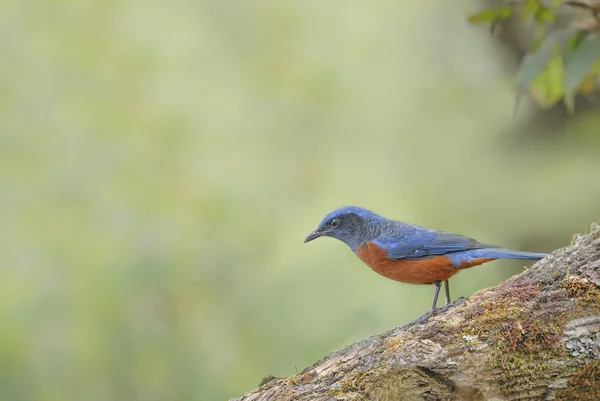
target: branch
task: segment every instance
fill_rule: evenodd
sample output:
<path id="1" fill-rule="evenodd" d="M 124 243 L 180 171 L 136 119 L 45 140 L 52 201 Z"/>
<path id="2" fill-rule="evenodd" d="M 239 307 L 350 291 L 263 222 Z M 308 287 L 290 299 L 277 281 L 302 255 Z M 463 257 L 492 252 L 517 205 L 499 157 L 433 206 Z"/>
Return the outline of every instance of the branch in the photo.
<path id="1" fill-rule="evenodd" d="M 570 247 L 558 250 L 526 271 L 495 287 L 479 291 L 460 305 L 433 317 L 424 323 L 399 327 L 358 342 L 325 357 L 296 376 L 288 378 L 266 377 L 258 388 L 235 400 L 241 401 L 306 400 L 389 400 L 408 399 L 449 400 L 472 399 L 573 399 L 598 400 L 600 395 L 600 225 L 593 225 L 591 234 L 576 237 Z"/>

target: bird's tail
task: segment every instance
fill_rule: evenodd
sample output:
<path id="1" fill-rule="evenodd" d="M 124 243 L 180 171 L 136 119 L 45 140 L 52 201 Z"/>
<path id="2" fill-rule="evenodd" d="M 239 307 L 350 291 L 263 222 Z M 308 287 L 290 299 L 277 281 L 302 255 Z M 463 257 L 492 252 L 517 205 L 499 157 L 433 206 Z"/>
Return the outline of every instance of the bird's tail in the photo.
<path id="1" fill-rule="evenodd" d="M 485 252 L 486 256 L 484 257 L 503 259 L 515 259 L 538 260 L 545 258 L 549 254 L 517 251 L 510 250 L 506 249 L 486 249 Z"/>

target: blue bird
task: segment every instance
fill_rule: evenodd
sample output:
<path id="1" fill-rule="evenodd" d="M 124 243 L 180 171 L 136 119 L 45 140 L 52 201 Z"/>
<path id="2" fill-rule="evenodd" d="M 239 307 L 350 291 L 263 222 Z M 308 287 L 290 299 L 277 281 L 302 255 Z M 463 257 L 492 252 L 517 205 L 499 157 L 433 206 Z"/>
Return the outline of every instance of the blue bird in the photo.
<path id="1" fill-rule="evenodd" d="M 306 237 L 305 243 L 324 236 L 333 237 L 347 244 L 362 261 L 374 271 L 387 278 L 408 284 L 431 284 L 435 285 L 433 302 L 429 313 L 434 313 L 437 307 L 437 303 L 442 281 L 445 285 L 446 305 L 451 304 L 448 279 L 459 271 L 498 259 L 514 259 L 537 260 L 544 258 L 548 254 L 525 252 L 503 249 L 496 246 L 481 243 L 471 238 L 456 234 L 428 229 L 419 226 L 385 218 L 370 211 L 356 206 L 346 206 L 335 210 L 325 216 L 317 228 Z"/>

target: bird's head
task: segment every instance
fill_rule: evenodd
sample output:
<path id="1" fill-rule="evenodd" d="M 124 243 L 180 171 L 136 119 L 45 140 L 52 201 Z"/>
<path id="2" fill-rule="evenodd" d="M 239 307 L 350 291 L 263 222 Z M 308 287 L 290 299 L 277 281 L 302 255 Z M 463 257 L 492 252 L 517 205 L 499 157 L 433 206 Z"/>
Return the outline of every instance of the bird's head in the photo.
<path id="1" fill-rule="evenodd" d="M 345 243 L 355 250 L 361 242 L 366 239 L 365 235 L 369 234 L 369 224 L 383 219 L 382 217 L 368 210 L 355 206 L 345 206 L 331 212 L 323 218 L 316 230 L 310 233 L 304 241 L 305 243 L 320 237 L 326 236 L 335 238 Z"/>

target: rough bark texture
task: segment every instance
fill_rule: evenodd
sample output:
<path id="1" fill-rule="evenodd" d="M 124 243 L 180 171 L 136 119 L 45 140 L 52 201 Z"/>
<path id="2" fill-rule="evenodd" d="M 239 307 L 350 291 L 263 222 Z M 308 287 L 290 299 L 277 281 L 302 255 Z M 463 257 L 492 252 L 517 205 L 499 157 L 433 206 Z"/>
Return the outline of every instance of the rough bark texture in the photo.
<path id="1" fill-rule="evenodd" d="M 600 400 L 600 225 L 593 225 L 590 234 L 576 237 L 571 246 L 557 251 L 528 270 L 495 287 L 479 291 L 461 304 L 431 318 L 424 323 L 400 327 L 358 342 L 327 356 L 294 377 L 284 378 L 266 377 L 258 388 L 235 400 L 243 401 L 272 400 L 464 400 Z"/>

